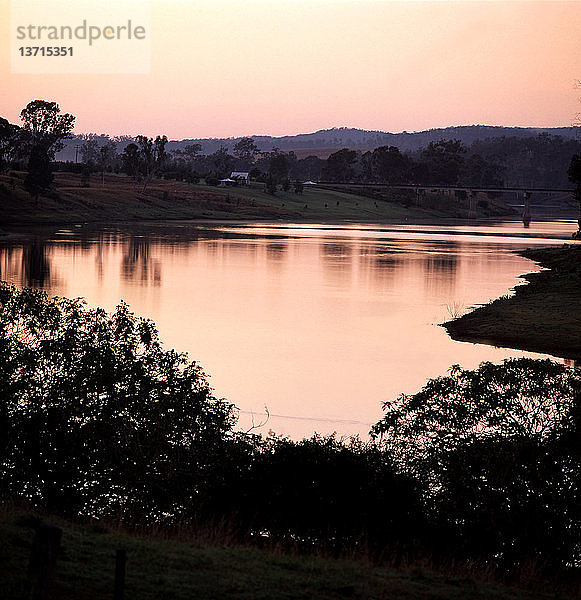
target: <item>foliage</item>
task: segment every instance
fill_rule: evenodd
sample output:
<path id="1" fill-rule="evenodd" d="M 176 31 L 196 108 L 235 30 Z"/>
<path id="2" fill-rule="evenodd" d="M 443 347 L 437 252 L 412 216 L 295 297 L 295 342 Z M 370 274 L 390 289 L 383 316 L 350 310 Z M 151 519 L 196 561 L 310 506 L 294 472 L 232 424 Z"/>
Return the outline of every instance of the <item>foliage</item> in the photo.
<path id="1" fill-rule="evenodd" d="M 25 181 L 25 189 L 38 200 L 39 195 L 45 193 L 50 189 L 53 180 L 50 162 L 54 157 L 55 152 L 63 147 L 62 140 L 71 136 L 75 119 L 73 115 L 60 113 L 60 108 L 57 103 L 40 100 L 36 100 L 29 103 L 21 112 L 20 116 L 23 123 L 23 129 L 20 144 L 28 149 L 29 160 L 27 177 Z"/>
<path id="2" fill-rule="evenodd" d="M 401 154 L 398 148 L 391 146 L 382 146 L 374 150 L 371 156 L 371 177 L 381 182 L 396 183 L 405 183 L 409 180 L 410 170 L 409 158 L 405 155 Z"/>
<path id="3" fill-rule="evenodd" d="M 251 137 L 243 137 L 235 144 L 233 149 L 234 155 L 238 157 L 241 161 L 252 161 L 255 155 L 259 153 L 260 150 Z"/>
<path id="4" fill-rule="evenodd" d="M 290 166 L 287 156 L 283 153 L 275 149 L 270 155 L 269 160 L 268 173 L 267 188 L 270 194 L 272 193 L 268 187 L 268 180 L 272 180 L 274 186 L 281 184 L 288 180 Z"/>
<path id="5" fill-rule="evenodd" d="M 136 143 L 128 144 L 121 155 L 123 170 L 133 179 L 135 186 L 141 193 L 145 193 L 150 182 L 163 168 L 168 159 L 165 147 L 168 141 L 166 136 L 157 136 L 155 139 L 140 135 L 135 138 Z M 102 173 L 104 173 L 105 167 L 113 161 L 115 157 L 114 149 L 104 145 L 100 151 L 99 161 Z"/>
<path id="6" fill-rule="evenodd" d="M 16 289 L 4 283 L 0 289 L 0 425 L 4 433 L 0 450 L 0 477 L 4 491 L 29 498 L 36 506 L 66 514 L 119 514 L 131 518 L 170 518 L 193 512 L 215 450 L 224 443 L 235 419 L 232 405 L 214 398 L 202 369 L 182 354 L 162 349 L 153 322 L 135 317 L 123 303 L 110 315 L 101 309 L 87 309 L 81 301 L 47 297 L 43 292 Z"/>
<path id="7" fill-rule="evenodd" d="M 52 188 L 53 180 L 53 176 L 50 161 L 47 154 L 38 146 L 34 146 L 30 153 L 28 164 L 28 172 L 24 181 L 24 189 L 33 197 L 38 200 L 39 196 L 46 193 Z"/>
<path id="8" fill-rule="evenodd" d="M 453 365 L 449 375 L 429 380 L 419 393 L 412 395 L 402 395 L 395 401 L 389 401 L 384 404 L 385 417 L 372 428 L 373 435 L 382 437 L 383 443 L 396 446 L 399 454 L 417 461 L 447 452 L 476 437 L 483 438 L 499 435 L 506 438 L 522 437 L 543 440 L 556 433 L 566 425 L 576 401 L 575 394 L 580 383 L 567 367 L 549 360 L 541 361 L 523 358 L 506 360 L 501 364 L 484 362 L 475 370 L 467 370 Z"/>
<path id="9" fill-rule="evenodd" d="M 277 437 L 268 438 L 259 445 L 250 469 L 240 485 L 239 507 L 253 529 L 268 532 L 274 539 L 302 541 L 312 544 L 329 544 L 337 548 L 353 547 L 364 541 L 370 549 L 398 548 L 409 547 L 419 534 L 423 520 L 415 483 L 408 477 L 396 474 L 390 457 L 373 444 L 361 442 L 357 437 L 344 442 L 333 436 L 323 437 L 315 435 L 299 442 Z"/>
<path id="10" fill-rule="evenodd" d="M 569 181 L 575 184 L 575 197 L 579 203 L 579 208 L 580 210 L 578 222 L 579 226 L 579 231 L 581 231 L 581 154 L 574 154 L 571 159 L 567 174 L 568 174 Z"/>
<path id="11" fill-rule="evenodd" d="M 19 145 L 21 138 L 21 129 L 16 125 L 1 117 L 0 118 L 0 172 L 3 172 L 11 161 L 15 158 L 18 153 Z"/>
<path id="12" fill-rule="evenodd" d="M 208 159 L 211 166 L 218 179 L 228 176 L 232 172 L 234 164 L 233 157 L 228 152 L 227 147 L 221 146 L 217 151 L 209 156 Z"/>
<path id="13" fill-rule="evenodd" d="M 372 434 L 381 438 L 383 447 L 392 454 L 402 470 L 423 481 L 426 510 L 441 531 L 440 538 L 444 546 L 455 548 L 458 555 L 486 560 L 510 570 L 530 560 L 550 568 L 562 568 L 579 560 L 578 537 L 581 531 L 581 513 L 579 509 L 581 474 L 581 447 L 578 440 L 581 422 L 581 377 L 577 372 L 559 363 L 522 358 L 505 360 L 501 365 L 483 363 L 474 371 L 453 367 L 449 376 L 430 380 L 418 394 L 401 396 L 398 400 L 384 404 L 385 416 L 373 427 Z"/>
<path id="14" fill-rule="evenodd" d="M 452 185 L 457 183 L 464 163 L 464 156 L 466 149 L 459 140 L 440 140 L 436 142 L 430 142 L 428 146 L 420 154 L 421 161 L 425 164 L 427 175 L 427 183 L 441 185 Z"/>
<path id="15" fill-rule="evenodd" d="M 82 301 L 48 297 L 43 292 L 0 285 L 0 481 L 4 495 L 26 497 L 35 507 L 65 515 L 115 516 L 127 521 L 151 523 L 229 523 L 238 539 L 261 539 L 301 548 L 323 547 L 334 552 L 362 548 L 378 556 L 387 551 L 397 561 L 426 551 L 435 557 L 493 565 L 509 573 L 533 563 L 555 573 L 580 562 L 581 520 L 581 377 L 576 370 L 548 360 L 510 359 L 499 365 L 484 362 L 476 371 L 453 367 L 450 375 L 430 380 L 420 392 L 385 404 L 385 417 L 373 427 L 374 442 L 317 436 L 297 442 L 273 436 L 267 438 L 233 431 L 236 415 L 233 405 L 214 397 L 202 369 L 184 355 L 163 349 L 152 321 L 135 317 L 123 303 L 112 313 L 86 307 Z"/>
<path id="16" fill-rule="evenodd" d="M 344 148 L 334 153 L 329 156 L 321 174 L 322 179 L 328 181 L 333 181 L 342 182 L 351 181 L 355 176 L 356 171 L 355 167 L 357 159 L 357 152 Z"/>
<path id="17" fill-rule="evenodd" d="M 49 159 L 53 159 L 55 153 L 63 147 L 62 140 L 71 137 L 74 124 L 75 117 L 67 113 L 61 114 L 59 105 L 55 102 L 49 102 L 42 100 L 33 100 L 20 112 L 20 117 L 23 122 L 23 130 L 29 134 L 29 144 L 47 155 Z"/>

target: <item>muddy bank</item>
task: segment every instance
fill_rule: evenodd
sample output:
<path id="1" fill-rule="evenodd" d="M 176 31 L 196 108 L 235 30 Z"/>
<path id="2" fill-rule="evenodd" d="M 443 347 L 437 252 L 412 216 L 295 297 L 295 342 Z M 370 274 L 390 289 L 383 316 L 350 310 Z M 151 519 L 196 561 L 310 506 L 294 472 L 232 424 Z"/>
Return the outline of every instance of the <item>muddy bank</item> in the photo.
<path id="1" fill-rule="evenodd" d="M 443 324 L 452 338 L 461 341 L 484 343 L 492 345 L 551 354 L 555 356 L 581 361 L 581 245 L 565 245 L 557 248 L 529 249 L 518 253 L 536 262 L 547 270 L 524 275 L 527 285 L 518 286 L 513 296 L 502 297 L 459 318 Z"/>

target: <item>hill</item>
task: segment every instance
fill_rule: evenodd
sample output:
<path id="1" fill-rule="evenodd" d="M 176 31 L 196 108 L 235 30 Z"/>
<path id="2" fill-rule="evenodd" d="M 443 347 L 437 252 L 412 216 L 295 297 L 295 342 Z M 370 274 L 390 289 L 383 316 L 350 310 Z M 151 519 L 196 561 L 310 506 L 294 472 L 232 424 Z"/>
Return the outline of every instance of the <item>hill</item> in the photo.
<path id="1" fill-rule="evenodd" d="M 433 129 L 417 132 L 406 132 L 394 133 L 342 127 L 295 135 L 277 137 L 260 135 L 250 136 L 262 151 L 270 151 L 274 147 L 287 151 L 301 151 L 302 157 L 309 148 L 313 150 L 312 154 L 326 158 L 333 150 L 346 147 L 365 150 L 385 145 L 398 147 L 402 151 L 415 151 L 433 141 L 444 139 L 458 139 L 466 145 L 470 145 L 475 141 L 489 138 L 510 137 L 528 138 L 544 133 L 576 140 L 581 138 L 580 127 L 535 128 L 471 125 Z M 203 154 L 211 154 L 223 146 L 231 150 L 241 138 L 197 138 L 169 141 L 167 151 L 183 149 L 187 144 L 201 143 Z M 75 161 L 76 146 L 88 136 L 79 135 L 65 141 L 65 146 L 55 159 L 65 161 Z M 117 149 L 120 153 L 126 145 L 132 141 L 131 137 L 123 136 L 114 139 L 117 143 Z M 104 134 L 94 137 L 104 143 L 109 140 L 109 136 Z"/>

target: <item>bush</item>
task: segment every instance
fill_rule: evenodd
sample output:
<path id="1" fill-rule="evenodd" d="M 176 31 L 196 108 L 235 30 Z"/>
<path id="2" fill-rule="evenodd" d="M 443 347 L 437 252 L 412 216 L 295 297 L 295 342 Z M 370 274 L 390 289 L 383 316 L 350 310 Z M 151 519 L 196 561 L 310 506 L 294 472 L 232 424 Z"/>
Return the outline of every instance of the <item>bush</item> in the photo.
<path id="1" fill-rule="evenodd" d="M 28 498 L 36 506 L 61 514 L 118 514 L 130 519 L 169 519 L 194 512 L 217 448 L 224 443 L 236 419 L 232 405 L 214 398 L 202 369 L 184 355 L 162 349 L 154 323 L 134 316 L 123 302 L 111 315 L 100 309 L 87 309 L 82 301 L 47 297 L 46 293 L 0 285 L 0 424 L 3 434 L 0 449 L 0 478 L 4 492 Z"/>
<path id="2" fill-rule="evenodd" d="M 334 436 L 324 437 L 316 436 L 297 442 L 281 438 L 270 438 L 264 441 L 254 460 L 243 485 L 246 515 L 253 529 L 268 533 L 276 540 L 324 546 L 339 550 L 356 547 L 361 544 L 368 550 L 374 551 L 387 547 L 401 551 L 405 546 L 408 550 L 421 531 L 423 519 L 415 482 L 405 475 L 397 474 L 389 456 L 370 443 L 366 444 L 355 438 L 345 443 Z"/>
<path id="3" fill-rule="evenodd" d="M 483 363 L 474 371 L 453 367 L 449 376 L 430 380 L 418 394 L 401 396 L 397 401 L 384 404 L 385 416 L 372 430 L 403 471 L 412 475 L 423 484 L 424 505 L 439 533 L 442 551 L 447 551 L 457 558 L 481 559 L 509 571 L 531 562 L 554 570 L 578 563 L 581 557 L 578 542 L 581 530 L 581 378 L 578 371 L 551 360 L 508 359 L 502 364 Z"/>

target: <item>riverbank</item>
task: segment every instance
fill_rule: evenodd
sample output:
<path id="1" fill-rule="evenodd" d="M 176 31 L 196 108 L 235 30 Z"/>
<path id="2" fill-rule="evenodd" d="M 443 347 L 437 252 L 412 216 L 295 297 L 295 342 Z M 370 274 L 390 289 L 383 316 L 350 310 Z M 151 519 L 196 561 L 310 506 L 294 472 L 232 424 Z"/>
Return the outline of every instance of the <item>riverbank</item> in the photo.
<path id="1" fill-rule="evenodd" d="M 465 200 L 444 194 L 428 194 L 423 207 L 415 206 L 415 192 L 411 190 L 388 190 L 372 195 L 305 185 L 302 194 L 295 194 L 292 188 L 288 191 L 277 190 L 276 195 L 265 193 L 264 184 L 253 182 L 250 186 L 220 187 L 157 179 L 152 181 L 143 194 L 137 191 L 132 180 L 122 175 L 106 174 L 102 181 L 100 174 L 93 174 L 86 187 L 79 174 L 56 172 L 54 191 L 36 201 L 22 188 L 25 173 L 14 173 L 0 177 L 1 226 L 33 224 L 64 224 L 94 222 L 126 222 L 154 220 L 226 219 L 244 220 L 261 219 L 293 221 L 419 222 L 431 219 L 465 219 L 469 208 Z M 495 201 L 493 214 L 490 204 L 480 206 L 479 217 L 514 215 L 513 209 Z"/>
<path id="2" fill-rule="evenodd" d="M 518 253 L 536 262 L 547 270 L 522 275 L 528 284 L 515 287 L 515 295 L 502 297 L 459 318 L 442 324 L 454 340 L 481 343 L 543 353 L 577 361 L 581 360 L 581 245 L 565 245 L 557 248 L 529 249 Z"/>

